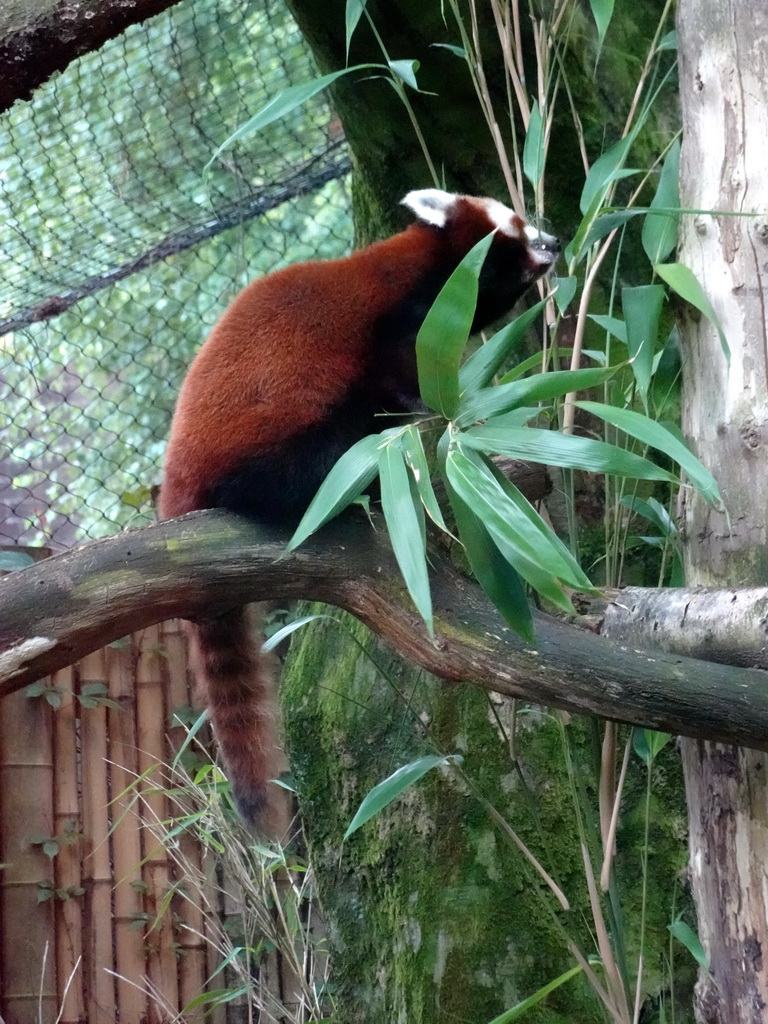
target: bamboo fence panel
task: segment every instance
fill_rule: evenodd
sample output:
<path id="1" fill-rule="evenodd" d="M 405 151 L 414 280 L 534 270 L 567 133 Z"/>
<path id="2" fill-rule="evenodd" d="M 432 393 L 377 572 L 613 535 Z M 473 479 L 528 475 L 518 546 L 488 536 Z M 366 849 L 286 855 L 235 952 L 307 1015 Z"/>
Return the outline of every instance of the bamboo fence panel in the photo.
<path id="1" fill-rule="evenodd" d="M 56 1016 L 56 998 L 53 948 L 54 900 L 39 902 L 38 895 L 44 881 L 50 884 L 52 872 L 50 860 L 39 841 L 42 837 L 53 838 L 51 707 L 43 696 L 29 697 L 22 691 L 5 699 L 0 717 L 0 861 L 6 866 L 0 873 L 1 914 L 0 955 L 2 962 L 2 1014 L 6 1024 L 37 1024 L 39 1018 L 54 1021 Z"/>
<path id="2" fill-rule="evenodd" d="M 142 1021 L 148 1019 L 149 1003 L 144 986 L 135 984 L 146 976 L 146 954 L 143 931 L 138 925 L 144 912 L 141 871 L 142 846 L 137 816 L 134 812 L 135 797 L 133 788 L 138 774 L 135 677 L 137 646 L 135 638 L 129 637 L 107 649 L 109 698 L 120 706 L 120 710 L 110 707 L 107 711 L 110 762 L 113 829 L 112 834 L 114 889 L 113 922 L 118 1005 L 128 1021 Z"/>
<path id="3" fill-rule="evenodd" d="M 60 1014 L 60 1024 L 163 1024 L 174 1019 L 197 1024 L 202 1012 L 179 1015 L 186 1004 L 204 992 L 207 979 L 220 963 L 206 942 L 205 908 L 171 893 L 182 881 L 178 868 L 146 826 L 168 818 L 170 807 L 164 792 L 150 792 L 139 801 L 136 789 L 155 790 L 166 784 L 166 773 L 154 766 L 170 763 L 180 741 L 179 729 L 168 728 L 170 709 L 191 703 L 186 644 L 176 622 L 125 639 L 45 681 L 45 691 L 33 698 L 24 691 L 4 699 L 0 716 L 0 862 L 7 866 L 0 873 L 0 1018 L 7 1024 L 54 1024 Z M 202 872 L 212 870 L 191 836 L 181 836 L 186 861 Z M 223 1007 L 207 1019 L 224 1024 L 226 1015 Z M 219 894 L 212 892 L 204 902 L 216 909 Z M 60 703 L 54 711 L 45 694 Z M 211 987 L 222 987 L 221 975 Z"/>
<path id="4" fill-rule="evenodd" d="M 83 824 L 81 811 L 78 739 L 78 706 L 74 693 L 75 673 L 72 667 L 59 671 L 53 678 L 54 684 L 61 692 L 61 705 L 52 716 L 53 742 L 54 831 L 59 840 L 59 851 L 54 861 L 56 891 L 66 896 L 55 914 L 55 952 L 57 993 L 61 994 L 61 1024 L 76 1024 L 85 1016 L 85 1000 L 82 965 L 83 945 L 82 902 L 79 897 L 84 894 L 82 873 L 83 849 Z"/>

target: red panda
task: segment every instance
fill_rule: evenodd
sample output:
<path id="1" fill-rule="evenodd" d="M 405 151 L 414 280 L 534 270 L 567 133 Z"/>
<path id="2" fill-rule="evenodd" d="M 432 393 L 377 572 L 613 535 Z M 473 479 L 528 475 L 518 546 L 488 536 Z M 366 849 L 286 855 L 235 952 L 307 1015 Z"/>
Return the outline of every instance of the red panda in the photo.
<path id="1" fill-rule="evenodd" d="M 337 458 L 359 439 L 393 424 L 376 418 L 381 413 L 411 413 L 420 409 L 414 340 L 428 309 L 458 263 L 477 242 L 495 229 L 495 236 L 481 273 L 473 330 L 479 330 L 510 310 L 526 289 L 552 266 L 560 249 L 556 239 L 534 228 L 499 201 L 426 189 L 410 192 L 402 201 L 418 218 L 407 230 L 341 259 L 293 265 L 260 278 L 245 288 L 223 314 L 195 359 L 182 386 L 172 424 L 159 503 L 160 517 L 170 518 L 198 509 L 221 507 L 270 523 L 296 523 Z M 272 673 L 250 632 L 246 610 L 239 606 L 219 616 L 189 623 L 196 671 L 229 776 L 235 801 L 244 818 L 272 835 L 281 827 L 272 780 L 279 748 L 273 718 Z"/>

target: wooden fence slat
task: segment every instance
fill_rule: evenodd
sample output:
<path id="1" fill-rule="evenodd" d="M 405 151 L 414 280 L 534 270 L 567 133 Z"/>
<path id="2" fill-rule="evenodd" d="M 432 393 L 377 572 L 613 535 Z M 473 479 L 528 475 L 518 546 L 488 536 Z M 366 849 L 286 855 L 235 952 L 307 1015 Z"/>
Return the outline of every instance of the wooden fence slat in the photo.
<path id="1" fill-rule="evenodd" d="M 30 838 L 53 836 L 51 708 L 43 696 L 29 697 L 22 691 L 5 698 L 0 719 L 0 861 L 8 866 L 0 874 L 0 978 L 2 982 L 1 1014 L 8 1024 L 37 1024 L 40 1007 L 45 1019 L 56 1020 L 54 927 L 54 900 L 38 901 L 40 882 L 54 880 L 51 862 L 39 845 L 30 845 Z"/>
<path id="2" fill-rule="evenodd" d="M 87 1024 L 114 1024 L 115 982 L 109 971 L 114 971 L 112 916 L 112 876 L 110 860 L 107 719 L 105 706 L 101 705 L 93 708 L 83 708 L 81 718 L 83 815 L 85 856 L 83 873 L 85 893 L 84 940 L 88 950 L 86 976 L 85 974 Z M 101 650 L 82 660 L 79 666 L 80 693 L 90 683 L 107 683 L 105 651 Z"/>
<path id="3" fill-rule="evenodd" d="M 204 991 L 207 974 L 207 953 L 205 935 L 205 922 L 202 907 L 191 899 L 179 900 L 178 913 L 184 925 L 180 928 L 178 939 L 181 953 L 178 966 L 180 1004 L 182 1008 Z M 161 639 L 167 653 L 169 721 L 175 709 L 192 705 L 192 688 L 188 665 L 187 644 L 177 619 L 161 625 Z M 201 852 L 199 844 L 186 832 L 179 836 L 179 846 L 183 860 L 188 863 L 194 877 L 199 878 L 201 871 Z M 169 728 L 170 746 L 169 755 L 175 755 L 186 738 L 186 730 L 180 725 Z M 202 1021 L 204 1006 L 197 1013 L 189 1017 L 190 1022 Z"/>
<path id="4" fill-rule="evenodd" d="M 76 1024 L 85 1020 L 83 973 L 83 936 L 82 932 L 83 898 L 76 890 L 82 889 L 83 826 L 79 793 L 78 746 L 78 704 L 73 693 L 74 671 L 71 667 L 57 672 L 52 682 L 61 689 L 61 705 L 53 716 L 53 770 L 54 830 L 61 846 L 54 862 L 56 887 L 63 891 L 71 890 L 67 898 L 55 900 L 56 921 L 55 950 L 57 991 L 62 1024 Z"/>
<path id="5" fill-rule="evenodd" d="M 139 752 L 139 767 L 142 772 L 159 762 L 161 767 L 151 780 L 150 788 L 155 788 L 143 801 L 143 810 L 149 822 L 163 822 L 168 816 L 168 801 L 160 788 L 167 773 L 162 767 L 167 761 L 166 737 L 168 718 L 164 697 L 165 665 L 165 652 L 162 646 L 159 626 L 144 629 L 139 640 L 139 655 L 136 667 L 137 741 Z M 169 1008 L 179 1009 L 178 970 L 172 914 L 167 910 L 146 937 L 149 948 L 147 964 L 150 983 Z M 164 848 L 146 827 L 143 831 L 144 849 L 143 876 L 148 888 L 146 905 L 153 916 L 158 913 L 173 882 L 171 865 Z"/>
<path id="6" fill-rule="evenodd" d="M 121 1021 L 139 1022 L 147 1018 L 148 998 L 144 989 L 146 970 L 146 954 L 142 927 L 137 927 L 144 909 L 142 892 L 141 863 L 142 854 L 138 808 L 134 803 L 136 796 L 135 784 L 138 770 L 135 718 L 135 664 L 137 648 L 134 638 L 126 638 L 117 645 L 107 649 L 106 654 L 109 697 L 121 706 L 120 710 L 109 708 L 107 714 L 109 745 L 113 831 L 112 840 L 114 883 L 114 921 L 117 1004 Z"/>

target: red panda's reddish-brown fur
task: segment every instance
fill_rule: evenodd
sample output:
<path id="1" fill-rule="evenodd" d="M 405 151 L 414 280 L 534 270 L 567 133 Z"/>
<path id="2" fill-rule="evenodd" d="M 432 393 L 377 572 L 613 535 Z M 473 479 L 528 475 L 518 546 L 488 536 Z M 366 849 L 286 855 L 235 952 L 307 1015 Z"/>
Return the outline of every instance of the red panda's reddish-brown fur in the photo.
<path id="1" fill-rule="evenodd" d="M 558 251 L 556 240 L 533 229 L 500 203 L 428 189 L 410 193 L 403 202 L 420 218 L 405 231 L 343 259 L 290 266 L 255 281 L 236 297 L 214 328 L 191 367 L 179 396 L 166 457 L 159 511 L 164 519 L 206 507 L 225 507 L 265 521 L 297 520 L 338 455 L 361 437 L 393 423 L 375 420 L 376 413 L 409 413 L 419 408 L 414 341 L 424 315 L 453 269 L 475 243 L 497 228 L 481 277 L 474 329 L 480 329 L 509 310 L 529 285 L 549 269 Z M 279 750 L 274 722 L 271 672 L 256 645 L 244 608 L 234 608 L 223 616 L 189 624 L 196 671 L 231 780 L 236 801 L 245 818 L 274 834 L 282 828 L 270 785 Z"/>

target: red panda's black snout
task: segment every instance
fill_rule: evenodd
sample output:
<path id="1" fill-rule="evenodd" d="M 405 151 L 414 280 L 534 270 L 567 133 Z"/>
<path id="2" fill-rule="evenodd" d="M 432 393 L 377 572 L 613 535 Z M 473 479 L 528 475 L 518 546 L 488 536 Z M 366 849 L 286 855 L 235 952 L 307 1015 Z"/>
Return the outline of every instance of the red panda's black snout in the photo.
<path id="1" fill-rule="evenodd" d="M 244 288 L 221 317 L 195 359 L 181 389 L 171 429 L 159 505 L 160 517 L 168 518 L 201 508 L 222 507 L 271 523 L 296 523 L 336 459 L 359 438 L 393 424 L 376 414 L 411 413 L 420 408 L 414 341 L 428 309 L 458 263 L 477 242 L 494 230 L 495 234 L 480 277 L 478 304 L 472 328 L 479 330 L 510 311 L 524 292 L 553 266 L 560 249 L 556 239 L 534 228 L 497 200 L 456 195 L 435 188 L 410 192 L 403 200 L 417 221 L 401 233 L 336 261 L 299 263 L 261 278 Z M 235 608 L 220 618 L 189 624 L 198 678 L 229 773 L 236 801 L 245 817 L 275 834 L 280 818 L 270 780 L 278 749 L 267 668 L 248 629 L 244 609 Z"/>

